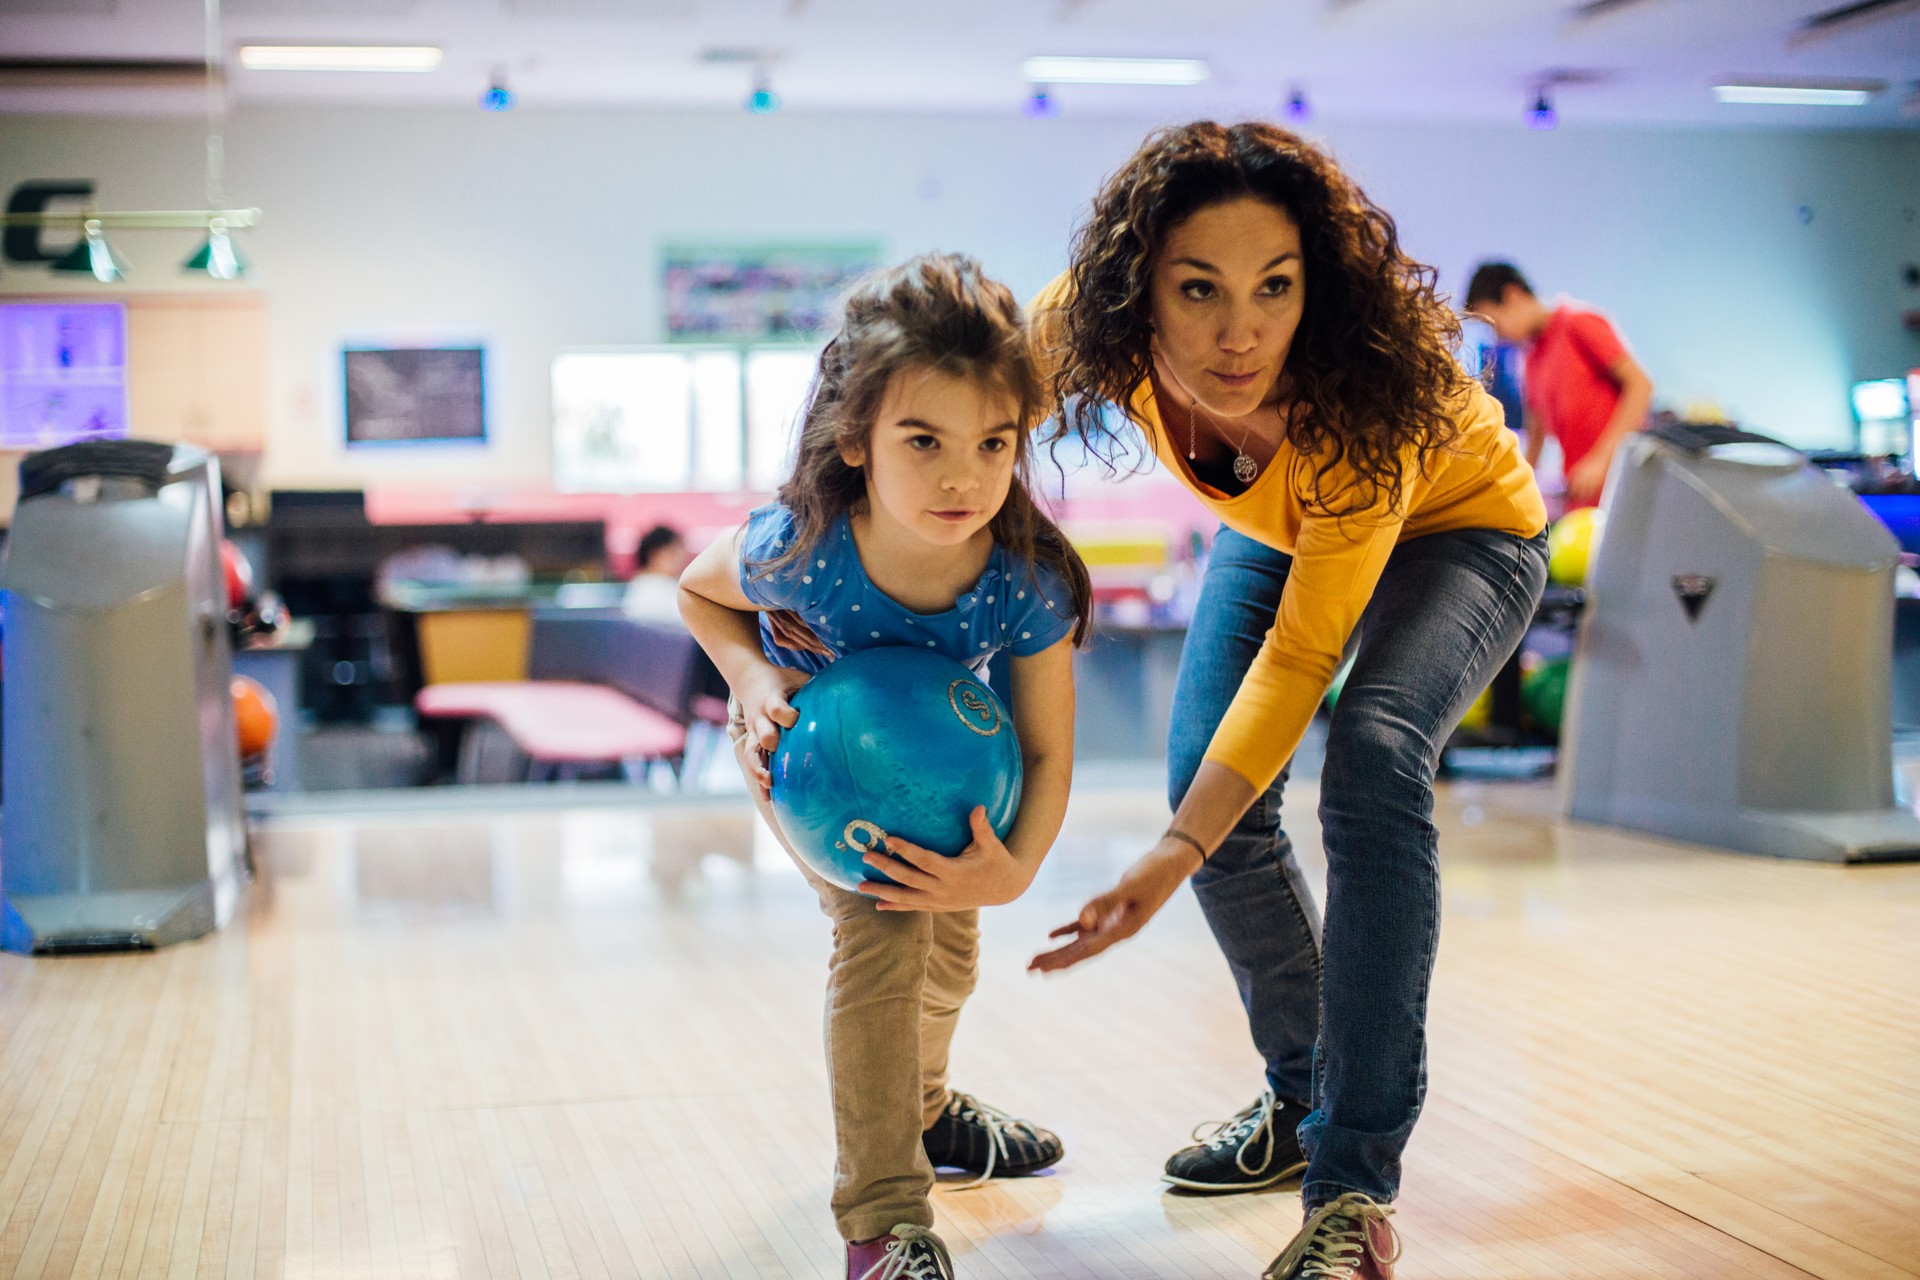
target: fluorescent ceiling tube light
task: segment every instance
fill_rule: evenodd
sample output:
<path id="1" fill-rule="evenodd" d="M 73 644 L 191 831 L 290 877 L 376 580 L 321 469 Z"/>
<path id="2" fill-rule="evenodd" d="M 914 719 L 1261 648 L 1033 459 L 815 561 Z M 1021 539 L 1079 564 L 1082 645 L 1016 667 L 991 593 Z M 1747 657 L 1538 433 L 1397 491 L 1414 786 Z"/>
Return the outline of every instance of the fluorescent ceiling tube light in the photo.
<path id="1" fill-rule="evenodd" d="M 1210 69 L 1205 61 L 1191 59 L 1171 59 L 1043 56 L 1026 59 L 1022 67 L 1024 78 L 1031 83 L 1052 84 L 1066 83 L 1183 86 L 1201 83 L 1210 77 Z"/>
<path id="2" fill-rule="evenodd" d="M 1860 87 L 1822 87 L 1798 85 L 1720 84 L 1713 87 L 1714 96 L 1722 103 L 1751 105 L 1861 106 L 1869 102 L 1873 96 L 1874 90 Z"/>
<path id="3" fill-rule="evenodd" d="M 240 63 L 245 69 L 263 71 L 387 72 L 423 73 L 435 70 L 442 62 L 442 50 L 435 46 L 391 46 L 242 45 L 239 50 Z"/>

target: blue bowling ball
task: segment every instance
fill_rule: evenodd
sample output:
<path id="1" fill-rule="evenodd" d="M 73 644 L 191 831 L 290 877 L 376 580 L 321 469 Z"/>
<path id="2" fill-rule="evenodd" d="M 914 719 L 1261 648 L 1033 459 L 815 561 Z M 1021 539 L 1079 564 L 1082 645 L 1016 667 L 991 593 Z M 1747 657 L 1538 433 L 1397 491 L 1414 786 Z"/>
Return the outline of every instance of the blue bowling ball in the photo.
<path id="1" fill-rule="evenodd" d="M 1015 818 L 1022 790 L 1022 760 L 1007 709 L 982 679 L 953 659 L 913 649 L 888 647 L 855 652 L 835 661 L 792 696 L 799 722 L 782 733 L 771 763 L 773 808 L 789 844 L 820 876 L 845 889 L 884 877 L 863 862 L 864 855 L 893 835 L 948 856 L 960 854 L 972 840 L 969 816 L 974 805 L 984 805 L 993 830 L 1004 839 Z"/>

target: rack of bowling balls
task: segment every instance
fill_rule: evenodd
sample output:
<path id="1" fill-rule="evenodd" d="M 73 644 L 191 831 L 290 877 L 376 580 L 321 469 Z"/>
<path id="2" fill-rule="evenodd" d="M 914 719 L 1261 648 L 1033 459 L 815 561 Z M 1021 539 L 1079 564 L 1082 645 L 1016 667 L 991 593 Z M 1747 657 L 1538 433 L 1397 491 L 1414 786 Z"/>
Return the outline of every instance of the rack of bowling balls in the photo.
<path id="1" fill-rule="evenodd" d="M 230 686 L 243 784 L 249 788 L 271 785 L 273 779 L 271 749 L 279 727 L 279 711 L 275 698 L 259 681 L 245 675 L 234 675 Z M 285 608 L 273 593 L 256 590 L 253 568 L 242 551 L 231 540 L 222 540 L 221 555 L 227 607 L 226 619 L 233 647 L 239 649 L 255 637 L 272 636 L 286 621 Z"/>
<path id="2" fill-rule="evenodd" d="M 1543 768 L 1551 765 L 1552 757 L 1538 749 L 1557 747 L 1562 733 L 1579 621 L 1585 607 L 1587 574 L 1604 528 L 1604 513 L 1595 508 L 1579 508 L 1564 515 L 1549 529 L 1549 582 L 1517 652 L 1470 708 L 1448 745 L 1450 755 L 1458 748 L 1516 748 L 1530 750 Z"/>

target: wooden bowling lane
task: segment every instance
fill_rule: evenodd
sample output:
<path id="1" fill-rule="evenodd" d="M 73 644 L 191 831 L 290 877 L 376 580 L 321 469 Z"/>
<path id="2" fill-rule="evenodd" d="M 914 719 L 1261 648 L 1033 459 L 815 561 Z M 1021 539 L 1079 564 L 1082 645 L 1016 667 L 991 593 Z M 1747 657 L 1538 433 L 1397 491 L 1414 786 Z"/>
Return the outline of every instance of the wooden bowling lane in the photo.
<path id="1" fill-rule="evenodd" d="M 826 1206 L 831 1156 L 817 1012 L 827 925 L 740 803 L 665 808 L 448 812 L 280 822 L 259 837 L 264 874 L 244 917 L 219 936 L 154 954 L 49 960 L 0 957 L 0 1276 L 624 1276 L 694 1280 L 833 1276 L 838 1252 Z M 1401 1277 L 1896 1277 L 1920 1274 L 1920 867 L 1832 868 L 1716 855 L 1554 822 L 1541 787 L 1455 787 L 1440 798 L 1447 919 L 1433 1002 L 1431 1091 L 1396 1218 L 1408 1245 Z M 1260 1078 L 1225 970 L 1187 894 L 1144 935 L 1081 972 L 1039 981 L 1022 972 L 1033 946 L 1117 871 L 1164 817 L 1151 786 L 1080 795 L 1060 847 L 1025 901 L 987 913 L 984 973 L 956 1045 L 955 1084 L 1062 1131 L 1069 1159 L 1050 1176 L 938 1193 L 938 1212 L 964 1277 L 1255 1277 L 1299 1220 L 1294 1191 L 1215 1199 L 1162 1194 L 1158 1165 L 1194 1124 L 1232 1114 L 1256 1093 Z M 1320 874 L 1306 787 L 1289 799 L 1310 876 Z"/>

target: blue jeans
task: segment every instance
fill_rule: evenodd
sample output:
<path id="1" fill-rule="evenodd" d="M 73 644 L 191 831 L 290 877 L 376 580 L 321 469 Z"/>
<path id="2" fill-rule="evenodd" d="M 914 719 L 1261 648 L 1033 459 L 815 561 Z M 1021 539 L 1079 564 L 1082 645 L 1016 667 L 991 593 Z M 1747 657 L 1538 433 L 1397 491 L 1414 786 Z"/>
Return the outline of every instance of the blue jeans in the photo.
<path id="1" fill-rule="evenodd" d="M 1311 1111 L 1298 1130 L 1308 1161 L 1302 1199 L 1311 1208 L 1351 1189 L 1388 1202 L 1398 1190 L 1401 1156 L 1422 1105 L 1426 1085 L 1424 1021 L 1438 935 L 1440 896 L 1432 785 L 1441 745 L 1523 636 L 1546 582 L 1546 540 L 1486 530 L 1461 530 L 1413 539 L 1395 548 L 1358 626 L 1355 659 L 1330 726 L 1319 806 L 1329 879 L 1324 934 L 1279 816 L 1285 769 L 1191 881 L 1237 984 L 1270 1085 L 1281 1099 L 1311 1099 Z M 1216 540 L 1184 651 L 1172 709 L 1168 793 L 1176 809 L 1195 775 L 1210 739 L 1275 618 L 1292 557 L 1223 527 Z"/>

